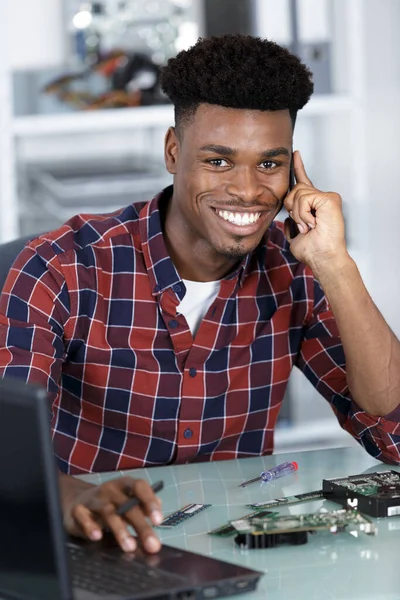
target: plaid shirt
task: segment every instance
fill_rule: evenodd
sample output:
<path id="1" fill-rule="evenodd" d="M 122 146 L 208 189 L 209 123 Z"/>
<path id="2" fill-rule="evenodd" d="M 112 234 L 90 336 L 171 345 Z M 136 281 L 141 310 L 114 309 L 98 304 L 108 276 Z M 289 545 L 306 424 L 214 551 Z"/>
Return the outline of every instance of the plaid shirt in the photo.
<path id="1" fill-rule="evenodd" d="M 262 243 L 230 274 L 222 280 L 219 294 L 206 314 L 194 339 L 183 315 L 175 310 L 185 294 L 185 287 L 168 254 L 161 229 L 159 203 L 168 201 L 170 187 L 150 202 L 132 205 L 112 215 L 75 217 L 56 231 L 39 237 L 27 245 L 14 264 L 0 299 L 0 376 L 14 376 L 46 386 L 52 397 L 52 422 L 54 449 L 61 470 L 73 474 L 194 461 L 229 459 L 273 453 L 273 433 L 291 369 L 296 364 L 332 406 L 342 426 L 358 439 L 371 454 L 383 460 L 397 461 L 399 456 L 394 435 L 397 422 L 368 415 L 352 401 L 346 384 L 344 355 L 334 319 L 321 289 L 308 268 L 292 257 L 280 224 L 272 223 Z"/>

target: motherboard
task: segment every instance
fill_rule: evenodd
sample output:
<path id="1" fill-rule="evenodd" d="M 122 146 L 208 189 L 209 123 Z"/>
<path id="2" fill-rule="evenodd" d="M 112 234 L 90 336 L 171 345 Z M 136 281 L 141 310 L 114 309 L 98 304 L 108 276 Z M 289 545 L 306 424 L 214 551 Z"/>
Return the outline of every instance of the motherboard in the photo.
<path id="1" fill-rule="evenodd" d="M 341 510 L 295 515 L 282 515 L 275 513 L 262 517 L 257 516 L 246 519 L 239 519 L 231 522 L 237 533 L 235 540 L 238 545 L 250 548 L 260 548 L 273 547 L 282 543 L 303 544 L 308 541 L 307 534 L 322 530 L 338 533 L 346 531 L 359 531 L 372 536 L 375 532 L 375 526 L 371 521 L 356 510 L 339 509 Z"/>

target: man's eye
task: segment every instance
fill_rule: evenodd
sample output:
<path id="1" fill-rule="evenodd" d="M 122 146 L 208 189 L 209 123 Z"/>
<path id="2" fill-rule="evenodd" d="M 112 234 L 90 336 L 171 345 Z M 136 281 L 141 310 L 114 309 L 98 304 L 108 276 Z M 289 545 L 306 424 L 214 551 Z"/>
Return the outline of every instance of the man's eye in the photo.
<path id="1" fill-rule="evenodd" d="M 224 159 L 219 159 L 215 158 L 217 159 L 210 159 L 208 162 L 214 166 L 218 167 L 222 167 L 229 166 L 226 160 Z"/>
<path id="2" fill-rule="evenodd" d="M 261 163 L 261 166 L 265 169 L 270 170 L 276 167 L 277 165 L 277 163 L 273 161 L 265 161 Z"/>

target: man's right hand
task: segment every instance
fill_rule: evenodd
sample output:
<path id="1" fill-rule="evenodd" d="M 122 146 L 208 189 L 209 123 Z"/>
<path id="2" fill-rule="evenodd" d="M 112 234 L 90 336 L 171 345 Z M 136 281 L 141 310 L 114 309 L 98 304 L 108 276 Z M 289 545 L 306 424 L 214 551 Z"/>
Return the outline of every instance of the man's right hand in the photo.
<path id="1" fill-rule="evenodd" d="M 103 530 L 107 529 L 111 531 L 122 549 L 127 552 L 134 551 L 137 545 L 135 538 L 128 531 L 129 524 L 133 527 L 146 551 L 152 553 L 159 552 L 161 544 L 145 517 L 149 517 L 154 525 L 158 525 L 162 520 L 161 501 L 154 493 L 149 483 L 143 480 L 126 477 L 117 478 L 97 486 L 64 474 L 60 474 L 59 479 L 61 499 L 65 529 L 69 534 L 94 540 L 100 540 L 103 535 Z M 139 505 L 130 510 L 122 517 L 117 515 L 116 509 L 133 496 L 137 497 L 140 501 Z"/>

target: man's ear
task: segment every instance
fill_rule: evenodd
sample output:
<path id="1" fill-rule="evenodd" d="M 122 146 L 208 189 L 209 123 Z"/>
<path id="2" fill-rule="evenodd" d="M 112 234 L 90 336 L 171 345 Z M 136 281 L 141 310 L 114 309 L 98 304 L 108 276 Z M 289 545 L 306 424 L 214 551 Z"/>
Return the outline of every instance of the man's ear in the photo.
<path id="1" fill-rule="evenodd" d="M 176 174 L 177 170 L 177 165 L 179 154 L 179 149 L 180 147 L 178 138 L 174 127 L 170 127 L 167 132 L 165 138 L 164 148 L 164 152 L 165 164 L 167 169 L 170 174 Z"/>

